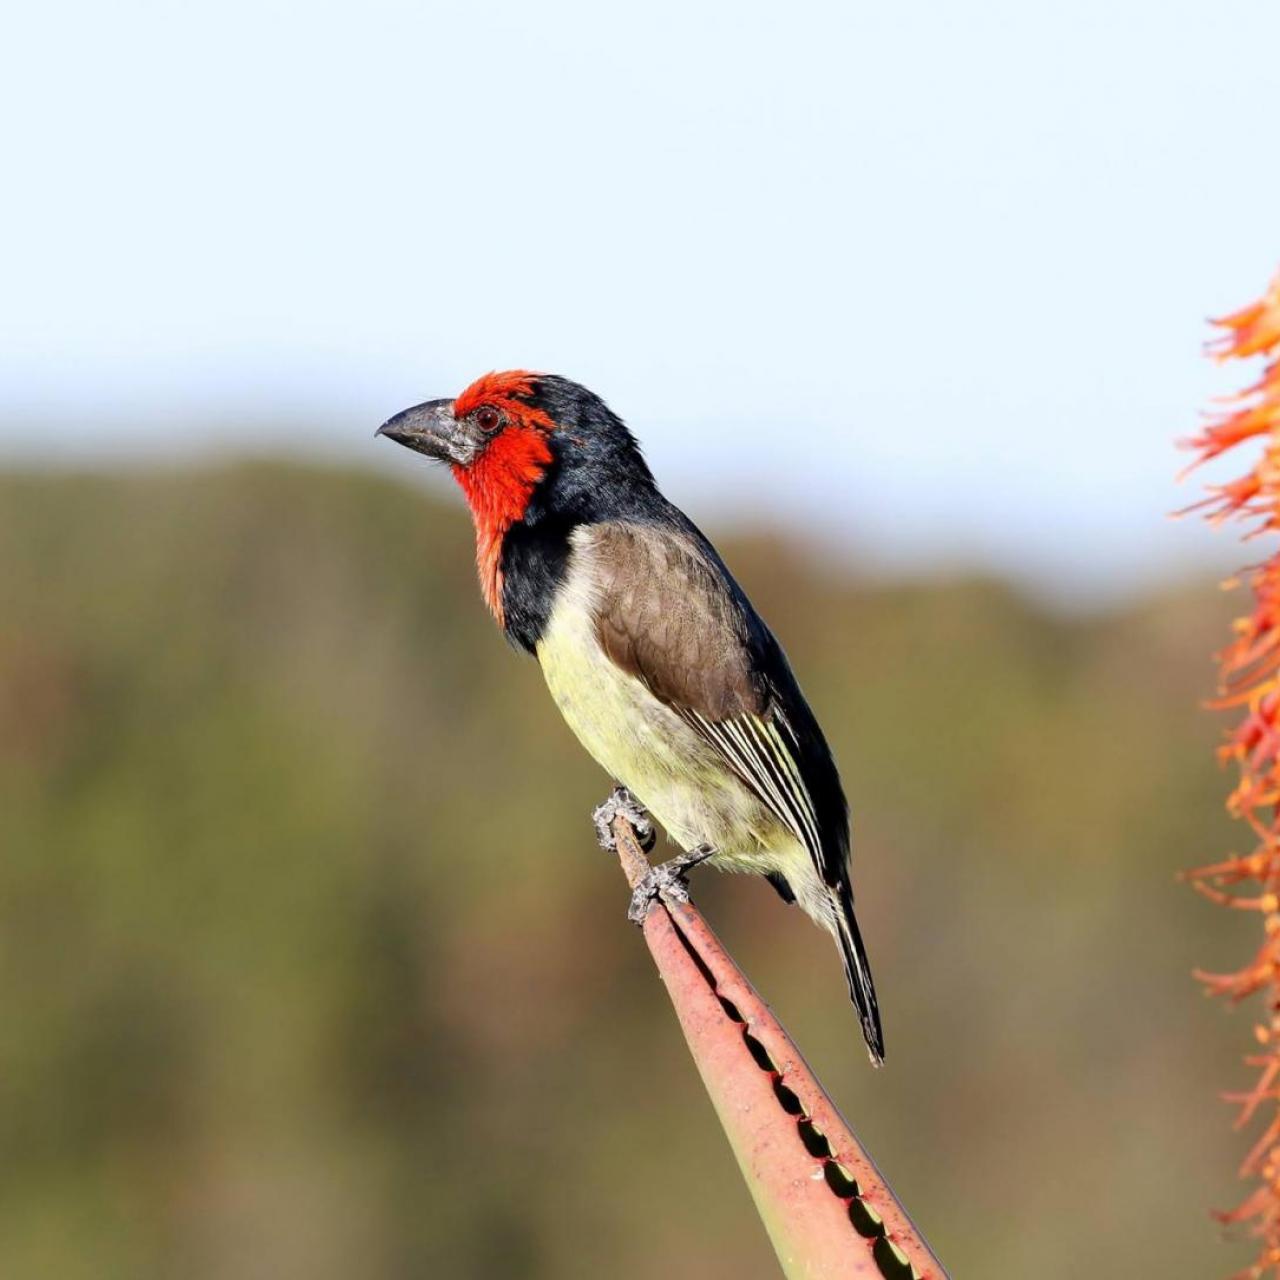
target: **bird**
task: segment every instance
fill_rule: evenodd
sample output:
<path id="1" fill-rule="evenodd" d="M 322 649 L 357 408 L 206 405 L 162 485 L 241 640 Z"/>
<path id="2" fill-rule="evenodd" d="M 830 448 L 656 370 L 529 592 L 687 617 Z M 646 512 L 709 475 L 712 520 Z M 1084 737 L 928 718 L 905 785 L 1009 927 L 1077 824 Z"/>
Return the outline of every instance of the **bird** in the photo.
<path id="1" fill-rule="evenodd" d="M 572 731 L 616 785 L 594 815 L 600 843 L 612 848 L 611 822 L 619 812 L 631 821 L 647 852 L 653 846 L 655 817 L 682 853 L 651 870 L 636 890 L 629 915 L 640 923 L 655 895 L 687 897 L 685 875 L 696 864 L 762 875 L 788 905 L 794 903 L 834 936 L 871 1062 L 884 1062 L 884 1035 L 873 979 L 855 913 L 850 868 L 849 810 L 833 754 L 780 645 L 707 537 L 660 490 L 633 433 L 599 396 L 564 376 L 516 370 L 484 374 L 454 398 L 432 399 L 397 413 L 375 431 L 379 435 L 450 467 L 470 509 L 476 536 L 476 561 L 483 599 L 510 643 L 538 659 L 552 697 Z"/>

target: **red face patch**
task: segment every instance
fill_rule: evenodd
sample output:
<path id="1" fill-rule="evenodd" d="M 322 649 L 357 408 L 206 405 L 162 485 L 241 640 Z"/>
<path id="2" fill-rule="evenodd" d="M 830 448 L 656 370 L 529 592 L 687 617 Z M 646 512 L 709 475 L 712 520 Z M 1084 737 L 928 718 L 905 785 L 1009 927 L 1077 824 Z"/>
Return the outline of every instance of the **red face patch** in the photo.
<path id="1" fill-rule="evenodd" d="M 553 458 L 547 437 L 556 424 L 545 412 L 528 404 L 538 375 L 525 371 L 486 374 L 466 389 L 454 402 L 454 416 L 461 419 L 488 405 L 503 414 L 503 424 L 473 462 L 467 467 L 453 466 L 454 475 L 463 490 L 472 514 L 477 536 L 477 564 L 483 596 L 499 624 L 503 626 L 501 554 L 504 539 L 511 526 L 523 517 L 533 492 Z"/>

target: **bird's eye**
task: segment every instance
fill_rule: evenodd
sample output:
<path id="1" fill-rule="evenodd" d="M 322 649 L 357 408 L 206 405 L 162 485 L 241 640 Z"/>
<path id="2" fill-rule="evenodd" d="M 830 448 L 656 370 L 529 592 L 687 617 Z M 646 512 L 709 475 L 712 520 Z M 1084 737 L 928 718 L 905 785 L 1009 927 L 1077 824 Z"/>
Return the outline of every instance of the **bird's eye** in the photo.
<path id="1" fill-rule="evenodd" d="M 476 421 L 481 430 L 487 433 L 492 433 L 498 429 L 502 420 L 500 412 L 494 407 L 485 405 L 476 410 Z"/>

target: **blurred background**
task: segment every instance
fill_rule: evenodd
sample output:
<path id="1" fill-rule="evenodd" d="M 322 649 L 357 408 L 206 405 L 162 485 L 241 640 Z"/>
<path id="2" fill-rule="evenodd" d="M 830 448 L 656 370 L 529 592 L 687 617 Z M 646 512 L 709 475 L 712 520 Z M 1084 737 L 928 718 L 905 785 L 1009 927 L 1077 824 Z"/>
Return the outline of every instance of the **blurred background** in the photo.
<path id="1" fill-rule="evenodd" d="M 760 884 L 700 876 L 697 899 L 789 1027 L 956 1276 L 1221 1275 L 1249 1257 L 1211 1225 L 1246 1146 L 1215 1094 L 1243 1083 L 1250 1019 L 1201 1002 L 1189 970 L 1234 968 L 1255 943 L 1251 922 L 1204 905 L 1173 874 L 1245 844 L 1222 815 L 1209 660 L 1240 603 L 1215 588 L 1223 569 L 1256 554 L 1164 513 L 1195 498 L 1171 446 L 1228 378 L 1199 357 L 1206 320 L 1255 298 L 1280 259 L 1272 122 L 1280 13 L 1269 3 L 750 5 L 52 3 L 10 13 L 0 53 L 6 188 L 0 256 L 0 1275 L 26 1278 L 774 1277 L 774 1260 L 635 931 L 618 869 L 595 848 L 587 815 L 608 787 L 551 707 L 535 667 L 507 650 L 479 604 L 468 519 L 446 475 L 370 436 L 391 412 L 506 366 L 562 371 L 601 392 L 637 431 L 664 486 L 712 535 L 787 647 L 838 754 L 855 812 L 856 885 L 887 1021 L 888 1067 L 869 1071 L 830 942 Z"/>

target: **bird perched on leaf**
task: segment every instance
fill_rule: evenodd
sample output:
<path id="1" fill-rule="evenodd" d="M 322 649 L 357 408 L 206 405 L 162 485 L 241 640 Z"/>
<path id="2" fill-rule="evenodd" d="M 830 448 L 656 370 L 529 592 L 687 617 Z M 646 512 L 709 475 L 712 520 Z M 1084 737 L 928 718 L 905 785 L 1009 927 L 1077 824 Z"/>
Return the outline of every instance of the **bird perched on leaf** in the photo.
<path id="1" fill-rule="evenodd" d="M 650 872 L 633 898 L 631 918 L 641 920 L 657 893 L 683 895 L 684 873 L 698 863 L 759 874 L 834 935 L 873 1063 L 884 1059 L 883 1033 L 872 978 L 855 915 L 850 877 L 848 808 L 829 747 L 780 646 L 706 537 L 660 492 L 632 433 L 598 396 L 564 377 L 514 371 L 484 375 L 454 399 L 431 400 L 393 416 L 377 432 L 451 467 L 474 516 L 480 584 L 486 603 L 511 642 L 537 657 L 559 710 L 585 747 L 617 783 L 612 796 L 594 813 L 602 844 L 612 848 L 611 819 L 623 812 L 650 848 L 654 832 L 646 808 L 685 852 Z"/>

